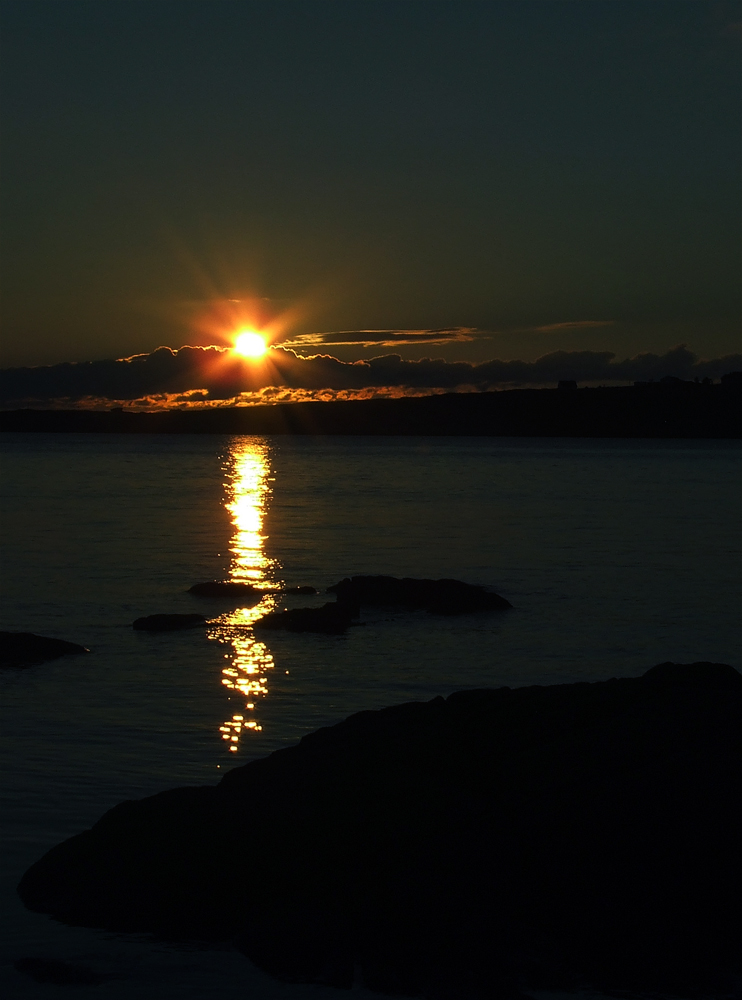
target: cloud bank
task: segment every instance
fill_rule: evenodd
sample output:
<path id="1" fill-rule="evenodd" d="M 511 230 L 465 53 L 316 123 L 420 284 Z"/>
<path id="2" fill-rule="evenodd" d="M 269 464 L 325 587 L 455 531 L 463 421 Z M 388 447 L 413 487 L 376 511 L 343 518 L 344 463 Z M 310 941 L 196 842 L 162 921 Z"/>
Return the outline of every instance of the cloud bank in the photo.
<path id="1" fill-rule="evenodd" d="M 535 361 L 496 360 L 474 363 L 426 359 L 411 362 L 394 354 L 348 363 L 328 355 L 300 356 L 287 348 L 272 348 L 261 360 L 247 360 L 224 348 L 184 347 L 178 350 L 162 347 L 153 352 L 122 359 L 0 370 L 0 406 L 74 403 L 82 400 L 123 402 L 157 398 L 155 405 L 217 402 L 241 398 L 243 402 L 314 397 L 323 392 L 361 393 L 368 396 L 368 390 L 406 392 L 497 389 L 506 387 L 554 385 L 559 379 L 574 379 L 580 382 L 629 382 L 673 376 L 685 379 L 710 377 L 715 380 L 728 371 L 742 369 L 742 354 L 703 361 L 683 344 L 661 355 L 649 353 L 618 361 L 614 352 L 577 351 L 548 353 Z"/>

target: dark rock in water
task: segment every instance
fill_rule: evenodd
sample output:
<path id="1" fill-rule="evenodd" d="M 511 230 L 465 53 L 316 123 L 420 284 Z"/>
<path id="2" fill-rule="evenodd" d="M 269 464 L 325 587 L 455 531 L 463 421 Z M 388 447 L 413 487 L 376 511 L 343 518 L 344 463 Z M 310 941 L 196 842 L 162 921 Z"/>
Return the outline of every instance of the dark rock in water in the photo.
<path id="1" fill-rule="evenodd" d="M 26 906 L 70 923 L 119 930 L 232 939 L 262 968 L 282 979 L 350 986 L 358 969 L 367 987 L 390 993 L 443 998 L 514 996 L 517 983 L 555 989 L 579 981 L 606 988 L 726 994 L 742 966 L 742 676 L 729 665 L 700 663 L 656 666 L 642 677 L 554 686 L 460 692 L 431 702 L 363 712 L 226 774 L 218 786 L 183 788 L 114 807 L 91 829 L 55 847 L 25 873 L 18 890 Z M 237 862 L 252 845 L 261 859 L 246 876 Z"/>
<path id="2" fill-rule="evenodd" d="M 66 655 L 89 653 L 88 649 L 80 645 L 67 641 L 46 637 L 24 632 L 10 632 L 2 631 L 0 635 L 0 666 L 6 667 L 31 665 L 59 658 Z"/>
<path id="3" fill-rule="evenodd" d="M 101 975 L 86 967 L 73 964 L 59 960 L 28 957 L 15 961 L 14 966 L 16 970 L 28 976 L 38 983 L 49 983 L 57 985 L 99 985 L 115 977 L 108 975 Z"/>
<path id="4" fill-rule="evenodd" d="M 200 614 L 156 614 L 136 619 L 132 625 L 133 629 L 148 631 L 169 631 L 186 629 L 206 625 L 206 619 Z"/>
<path id="5" fill-rule="evenodd" d="M 451 579 L 432 580 L 407 578 L 400 579 L 389 576 L 355 576 L 343 580 L 328 588 L 328 592 L 336 593 L 339 600 L 351 601 L 361 605 L 399 606 L 409 608 L 422 608 L 437 614 L 456 614 L 507 609 L 513 607 L 507 600 L 478 586 Z"/>
<path id="6" fill-rule="evenodd" d="M 298 586 L 294 587 L 285 588 L 280 592 L 286 595 L 315 595 L 319 592 L 314 587 L 308 586 Z"/>
<path id="7" fill-rule="evenodd" d="M 328 603 L 318 608 L 301 608 L 268 613 L 253 624 L 255 629 L 285 630 L 295 632 L 310 632 L 336 634 L 343 632 L 353 623 L 353 619 L 358 617 L 358 608 L 342 602 Z"/>
<path id="8" fill-rule="evenodd" d="M 245 601 L 248 606 L 259 603 L 266 591 L 248 583 L 212 581 L 193 585 L 188 592 L 196 596 L 210 598 L 233 599 L 241 602 Z"/>

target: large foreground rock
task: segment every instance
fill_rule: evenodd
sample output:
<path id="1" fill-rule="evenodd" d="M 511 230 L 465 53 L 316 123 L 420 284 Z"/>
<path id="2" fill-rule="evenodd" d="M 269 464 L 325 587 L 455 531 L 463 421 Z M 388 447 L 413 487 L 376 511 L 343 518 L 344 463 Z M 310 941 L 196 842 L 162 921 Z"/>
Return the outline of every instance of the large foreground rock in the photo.
<path id="1" fill-rule="evenodd" d="M 424 609 L 437 614 L 457 614 L 508 609 L 513 606 L 506 599 L 479 586 L 452 579 L 433 579 L 398 578 L 387 576 L 354 576 L 329 587 L 328 592 L 337 594 L 337 600 L 360 605 L 374 605 Z"/>
<path id="2" fill-rule="evenodd" d="M 18 889 L 26 906 L 71 923 L 121 930 L 232 939 L 260 966 L 283 979 L 351 985 L 354 977 L 381 991 L 449 998 L 513 996 L 518 983 L 552 986 L 580 981 L 619 988 L 691 990 L 697 986 L 723 997 L 742 966 L 742 675 L 727 665 L 699 663 L 655 666 L 644 677 L 595 683 L 462 692 L 428 702 L 361 713 L 305 737 L 299 744 L 229 772 L 217 787 L 182 788 L 115 807 L 91 829 L 55 847 L 26 873 Z"/>
<path id="3" fill-rule="evenodd" d="M 86 647 L 67 641 L 25 632 L 19 632 L 1 631 L 0 636 L 0 667 L 23 667 L 59 658 L 63 656 L 81 654 L 90 652 Z"/>
<path id="4" fill-rule="evenodd" d="M 35 957 L 27 957 L 18 960 L 13 964 L 16 970 L 28 976 L 38 983 L 46 983 L 66 986 L 99 985 L 115 977 L 109 975 L 97 973 L 90 968 L 55 959 L 47 959 Z"/>

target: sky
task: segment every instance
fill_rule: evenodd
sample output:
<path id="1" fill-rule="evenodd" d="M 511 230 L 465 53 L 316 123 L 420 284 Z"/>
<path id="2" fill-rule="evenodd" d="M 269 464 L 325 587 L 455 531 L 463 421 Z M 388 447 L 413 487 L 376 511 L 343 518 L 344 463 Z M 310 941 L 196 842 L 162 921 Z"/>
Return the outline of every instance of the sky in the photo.
<path id="1" fill-rule="evenodd" d="M 742 3 L 698 0 L 518 0 L 514 2 L 410 0 L 265 0 L 25 0 L 2 3 L 2 368 L 107 361 L 183 347 L 229 347 L 238 328 L 265 328 L 277 350 L 300 356 L 328 354 L 344 364 L 396 354 L 404 363 L 430 358 L 474 366 L 493 361 L 531 363 L 559 352 L 609 355 L 616 363 L 648 353 L 662 358 L 683 343 L 698 363 L 740 352 L 740 54 Z"/>

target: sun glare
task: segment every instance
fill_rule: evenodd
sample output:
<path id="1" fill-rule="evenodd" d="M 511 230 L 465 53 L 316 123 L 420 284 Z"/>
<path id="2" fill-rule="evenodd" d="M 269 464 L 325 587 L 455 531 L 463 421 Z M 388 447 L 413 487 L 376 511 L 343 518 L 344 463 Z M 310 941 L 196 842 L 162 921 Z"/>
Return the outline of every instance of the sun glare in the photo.
<path id="1" fill-rule="evenodd" d="M 235 339 L 234 350 L 245 357 L 256 358 L 263 356 L 267 350 L 267 346 L 263 337 L 256 333 L 251 331 L 247 331 L 239 334 Z"/>

